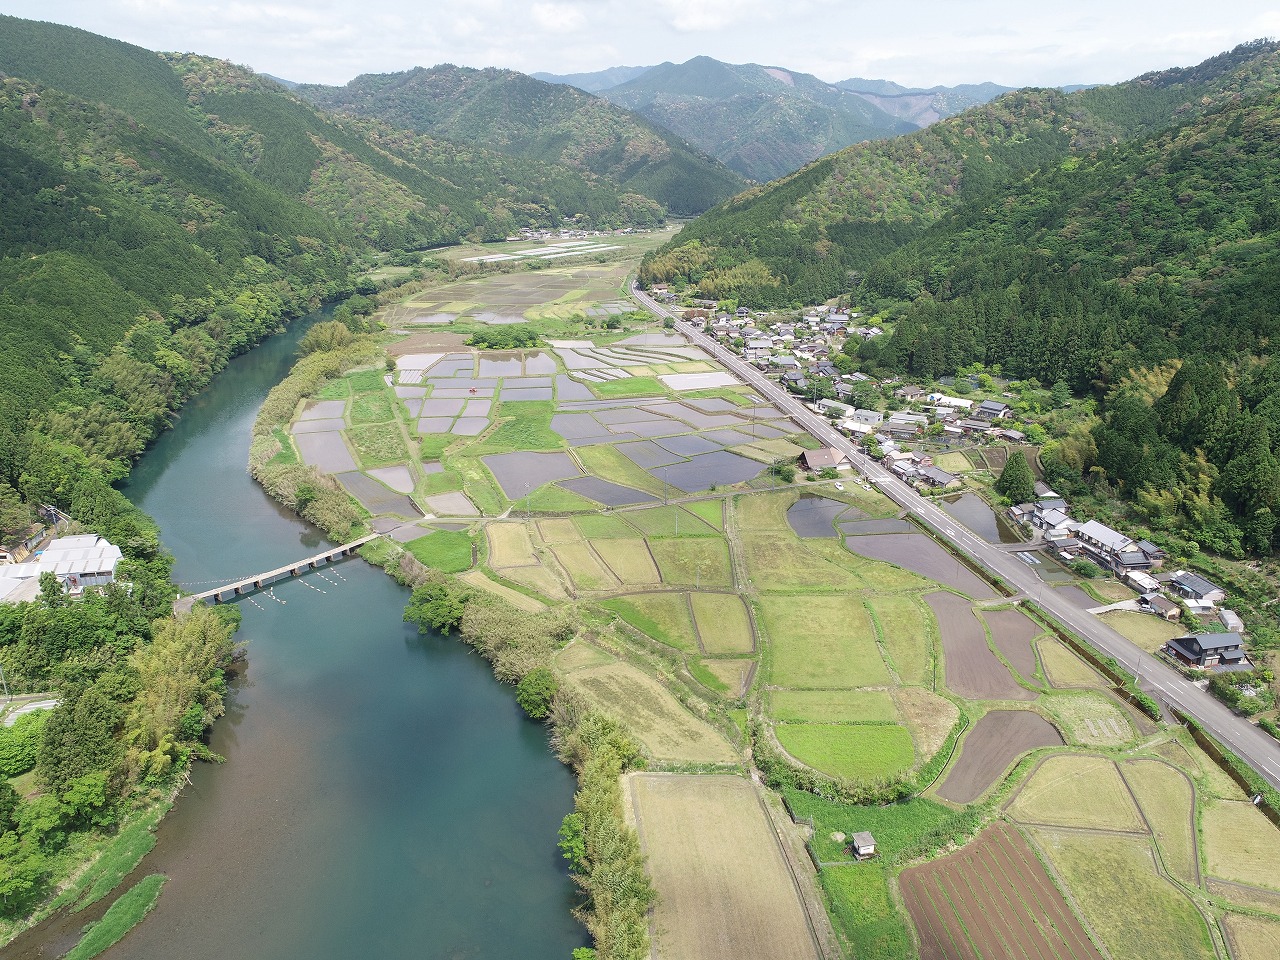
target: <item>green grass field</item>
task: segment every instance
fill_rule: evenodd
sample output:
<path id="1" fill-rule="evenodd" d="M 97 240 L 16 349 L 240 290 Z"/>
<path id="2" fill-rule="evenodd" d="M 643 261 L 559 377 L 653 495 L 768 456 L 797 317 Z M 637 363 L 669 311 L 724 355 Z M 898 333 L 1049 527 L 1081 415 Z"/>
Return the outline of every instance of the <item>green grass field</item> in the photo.
<path id="1" fill-rule="evenodd" d="M 831 919 L 840 938 L 848 947 L 848 955 L 863 960 L 908 960 L 913 954 L 912 941 L 905 921 L 896 908 L 889 893 L 887 872 L 881 863 L 870 862 L 861 864 L 824 867 L 818 875 L 823 890 Z"/>
<path id="2" fill-rule="evenodd" d="M 818 690 L 813 691 L 793 690 L 777 690 L 772 693 L 771 714 L 777 720 L 787 722 L 830 723 L 896 723 L 899 719 L 897 710 L 888 691 Z"/>
<path id="3" fill-rule="evenodd" d="M 653 585 L 661 582 L 658 571 L 643 539 L 604 538 L 593 542 L 592 546 L 599 556 L 624 586 L 635 585 Z"/>
<path id="4" fill-rule="evenodd" d="M 827 559 L 793 537 L 789 529 L 785 533 L 777 530 L 760 531 L 743 523 L 742 550 L 749 576 L 757 590 L 816 590 L 825 592 L 837 589 L 856 590 L 866 586 L 865 582 L 848 568 L 854 558 L 837 562 Z"/>
<path id="5" fill-rule="evenodd" d="M 724 539 L 698 538 L 685 538 L 678 539 L 654 539 L 649 541 L 649 548 L 658 565 L 665 583 L 707 587 L 729 587 L 732 582 L 729 552 L 727 543 Z"/>
<path id="6" fill-rule="evenodd" d="M 646 376 L 634 376 L 621 379 L 590 384 L 590 388 L 601 398 L 608 399 L 661 396 L 666 395 L 668 391 L 662 383 L 654 377 Z"/>
<path id="7" fill-rule="evenodd" d="M 349 419 L 354 424 L 384 423 L 395 419 L 390 398 L 384 390 L 357 395 L 352 401 L 349 408 Z"/>
<path id="8" fill-rule="evenodd" d="M 584 516 L 576 517 L 572 521 L 583 538 L 594 540 L 610 538 L 633 538 L 637 536 L 637 530 L 621 516 L 597 513 Z"/>
<path id="9" fill-rule="evenodd" d="M 551 548 L 557 559 L 568 574 L 578 590 L 613 590 L 619 586 L 619 581 L 613 575 L 600 561 L 586 542 L 574 542 L 557 545 Z"/>
<path id="10" fill-rule="evenodd" d="M 482 442 L 468 449 L 468 455 L 480 456 L 517 451 L 556 451 L 564 448 L 566 442 L 550 428 L 550 421 L 556 407 L 552 401 L 519 401 L 498 403 L 494 419 L 501 422 Z"/>
<path id="11" fill-rule="evenodd" d="M 734 594 L 725 594 L 696 592 L 689 595 L 698 629 L 704 647 L 708 653 L 750 653 L 753 648 L 753 637 L 748 615 L 741 599 Z"/>
<path id="12" fill-rule="evenodd" d="M 409 459 L 398 424 L 394 423 L 381 424 L 353 427 L 346 430 L 345 435 L 355 450 L 363 468 L 402 463 Z"/>
<path id="13" fill-rule="evenodd" d="M 532 492 L 529 496 L 521 498 L 513 504 L 513 512 L 518 513 L 526 511 L 537 513 L 569 513 L 593 511 L 597 508 L 593 502 L 570 490 L 565 489 L 553 483 L 549 483 Z"/>
<path id="14" fill-rule="evenodd" d="M 1024 784 L 1008 808 L 1009 815 L 1020 822 L 1083 828 L 1092 828 L 1141 832 L 1145 828 L 1131 796 L 1112 761 L 1102 757 L 1068 755 L 1048 757 Z"/>
<path id="15" fill-rule="evenodd" d="M 669 505 L 625 511 L 624 517 L 647 537 L 721 537 L 720 530 L 681 507 Z"/>
<path id="16" fill-rule="evenodd" d="M 142 879 L 117 899 L 107 910 L 99 921 L 90 925 L 81 939 L 65 956 L 65 960 L 91 960 L 118 942 L 151 911 L 160 895 L 161 889 L 168 878 L 162 874 L 152 874 Z"/>
<path id="17" fill-rule="evenodd" d="M 916 596 L 904 594 L 872 595 L 866 600 L 880 629 L 880 635 L 886 651 L 901 680 L 907 684 L 923 684 L 932 672 L 932 665 L 929 614 Z"/>
<path id="18" fill-rule="evenodd" d="M 1158 873 L 1147 839 L 1035 829 L 1030 832 L 1065 881 L 1085 919 L 1116 958 L 1158 957 L 1162 960 L 1212 960 L 1216 957 L 1204 920 L 1191 901 Z"/>
<path id="19" fill-rule="evenodd" d="M 633 595 L 623 598 L 615 598 L 605 601 L 601 605 L 617 615 L 632 626 L 658 641 L 681 650 L 697 651 L 697 642 L 685 595 L 681 593 L 651 593 Z"/>
<path id="20" fill-rule="evenodd" d="M 473 555 L 471 535 L 464 531 L 440 530 L 407 543 L 406 548 L 414 557 L 427 566 L 449 573 L 457 573 L 471 568 Z"/>
<path id="21" fill-rule="evenodd" d="M 1180 624 L 1168 622 L 1152 615 L 1128 611 L 1109 611 L 1098 618 L 1148 652 L 1155 652 L 1169 640 L 1183 635 L 1187 632 Z"/>
<path id="22" fill-rule="evenodd" d="M 1181 772 L 1162 762 L 1138 759 L 1124 761 L 1120 767 L 1121 773 L 1133 792 L 1158 844 L 1166 870 L 1174 877 L 1190 885 L 1196 885 L 1196 850 L 1193 837 L 1192 796 L 1191 784 Z"/>
<path id="23" fill-rule="evenodd" d="M 936 802 L 918 797 L 897 803 L 880 806 L 864 806 L 823 799 L 813 794 L 784 786 L 782 791 L 797 818 L 812 818 L 814 825 L 813 846 L 820 860 L 826 862 L 850 859 L 846 841 L 835 840 L 833 834 L 841 833 L 848 837 L 859 831 L 869 831 L 876 837 L 878 855 L 882 861 L 893 859 L 905 851 L 910 852 L 924 835 L 934 835 L 946 838 L 948 832 L 965 822 L 965 815 Z"/>
<path id="24" fill-rule="evenodd" d="M 718 531 L 722 531 L 724 527 L 724 502 L 720 500 L 706 500 L 693 502 L 686 505 L 686 509 L 694 514 Z"/>
<path id="25" fill-rule="evenodd" d="M 913 743 L 909 732 L 903 727 L 895 725 L 850 724 L 780 724 L 774 729 L 779 742 L 796 759 L 824 773 L 849 780 L 871 780 L 891 778 L 911 768 L 915 759 Z"/>
<path id="26" fill-rule="evenodd" d="M 765 595 L 759 602 L 774 654 L 772 682 L 780 687 L 822 689 L 886 685 L 891 680 L 876 645 L 869 616 L 859 600 L 848 596 L 814 595 L 799 596 Z"/>

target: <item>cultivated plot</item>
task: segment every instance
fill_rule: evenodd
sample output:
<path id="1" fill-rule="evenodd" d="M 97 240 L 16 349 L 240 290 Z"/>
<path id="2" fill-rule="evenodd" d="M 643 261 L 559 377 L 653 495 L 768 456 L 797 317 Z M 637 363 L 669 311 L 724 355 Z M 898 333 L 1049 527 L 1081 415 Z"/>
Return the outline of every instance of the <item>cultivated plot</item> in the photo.
<path id="1" fill-rule="evenodd" d="M 1031 750 L 1041 747 L 1063 745 L 1062 737 L 1054 727 L 1034 712 L 1019 710 L 990 712 L 980 719 L 966 735 L 961 745 L 959 754 L 937 792 L 939 796 L 956 803 L 967 804 L 984 794 L 1018 758 Z"/>
<path id="2" fill-rule="evenodd" d="M 746 957 L 767 957 L 771 960 L 817 960 L 821 957 L 806 918 L 804 907 L 769 819 L 749 781 L 739 777 L 643 774 L 627 776 L 630 803 L 658 897 L 653 920 L 656 956 L 673 960 L 741 960 Z"/>
<path id="3" fill-rule="evenodd" d="M 1036 694 L 1018 684 L 1005 665 L 989 648 L 985 630 L 967 600 L 952 593 L 936 592 L 925 597 L 937 620 L 942 645 L 947 688 L 960 696 L 975 700 L 1033 700 Z"/>
<path id="4" fill-rule="evenodd" d="M 995 958 L 1035 957 L 1056 960 L 1103 960 L 1101 955 L 1021 835 L 1006 824 L 995 824 L 958 853 L 903 871 L 900 882 L 903 897 L 920 938 L 920 960 L 991 960 Z"/>

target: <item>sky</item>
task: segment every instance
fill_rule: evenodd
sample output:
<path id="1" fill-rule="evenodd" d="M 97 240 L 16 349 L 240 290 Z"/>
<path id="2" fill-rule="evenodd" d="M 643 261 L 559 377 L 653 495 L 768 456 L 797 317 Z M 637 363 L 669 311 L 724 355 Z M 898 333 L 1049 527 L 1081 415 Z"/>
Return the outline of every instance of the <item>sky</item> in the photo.
<path id="1" fill-rule="evenodd" d="M 384 73 L 447 62 L 471 67 L 500 66 L 527 72 L 574 73 L 621 65 L 648 65 L 706 55 L 728 62 L 780 66 L 833 82 L 855 76 L 922 86 L 992 81 L 1011 86 L 1117 82 L 1157 68 L 1191 65 L 1252 38 L 1280 36 L 1280 6 L 1273 0 L 1083 0 L 1053 4 L 1019 0 L 722 0 L 365 0 L 0 0 L 0 12 L 78 27 L 155 50 L 191 52 L 220 57 L 291 81 L 341 84 L 362 73 Z"/>

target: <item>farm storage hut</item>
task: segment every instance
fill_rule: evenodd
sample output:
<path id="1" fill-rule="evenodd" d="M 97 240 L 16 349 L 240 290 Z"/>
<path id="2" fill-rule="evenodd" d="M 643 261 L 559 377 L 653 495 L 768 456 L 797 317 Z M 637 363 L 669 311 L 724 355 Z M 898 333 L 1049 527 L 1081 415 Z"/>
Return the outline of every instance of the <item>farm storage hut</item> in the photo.
<path id="1" fill-rule="evenodd" d="M 875 855 L 875 841 L 873 835 L 869 832 L 858 832 L 853 834 L 852 839 L 852 849 L 856 858 L 861 859 L 871 857 Z"/>

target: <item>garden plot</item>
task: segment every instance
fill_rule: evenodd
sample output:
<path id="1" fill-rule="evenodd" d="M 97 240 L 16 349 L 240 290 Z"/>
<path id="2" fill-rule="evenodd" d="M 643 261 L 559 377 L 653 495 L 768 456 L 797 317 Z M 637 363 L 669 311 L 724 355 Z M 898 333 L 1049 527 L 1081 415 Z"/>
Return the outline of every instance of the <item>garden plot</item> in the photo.
<path id="1" fill-rule="evenodd" d="M 1046 697 L 1042 704 L 1066 736 L 1069 742 L 1086 746 L 1105 747 L 1123 746 L 1133 740 L 1135 735 L 1127 714 L 1116 701 L 1103 693 L 1082 691 L 1075 691 Z"/>
<path id="2" fill-rule="evenodd" d="M 653 539 L 649 541 L 649 549 L 661 572 L 663 580 L 668 584 L 676 584 L 710 588 L 731 586 L 732 572 L 728 545 L 724 539 L 707 537 L 692 538 L 682 537 L 678 539 Z"/>
<path id="3" fill-rule="evenodd" d="M 1280 955 L 1280 921 L 1242 914 L 1231 913 L 1224 918 L 1223 923 L 1235 960 L 1271 960 Z"/>
<path id="4" fill-rule="evenodd" d="M 977 722 L 964 738 L 958 759 L 954 761 L 946 778 L 937 791 L 938 795 L 955 803 L 968 804 L 988 790 L 1016 759 L 1035 748 L 1063 745 L 1063 739 L 1055 727 L 1034 712 L 1019 710 L 990 712 Z"/>
<path id="5" fill-rule="evenodd" d="M 658 897 L 653 918 L 655 956 L 661 960 L 740 960 L 751 956 L 776 960 L 818 960 L 822 956 L 807 921 L 805 909 L 771 821 L 750 782 L 740 777 L 635 773 L 625 777 L 628 802 Z"/>
<path id="6" fill-rule="evenodd" d="M 903 683 L 910 684 L 928 682 L 932 671 L 932 648 L 928 616 L 915 594 L 890 593 L 886 594 L 873 594 L 866 599 L 878 627 L 879 635 L 892 666 Z"/>
<path id="7" fill-rule="evenodd" d="M 969 700 L 1033 700 L 1037 695 L 1018 684 L 1005 665 L 991 650 L 987 643 L 986 631 L 967 600 L 952 593 L 936 592 L 924 597 L 937 619 L 942 645 L 947 689 Z"/>
<path id="8" fill-rule="evenodd" d="M 975 599 L 995 599 L 997 595 L 992 587 L 972 572 L 957 558 L 924 533 L 905 535 L 868 535 L 845 539 L 845 546 L 850 552 L 872 559 L 890 563 L 919 574 L 946 586 L 951 587 Z"/>
<path id="9" fill-rule="evenodd" d="M 700 661 L 702 667 L 724 686 L 724 691 L 731 699 L 744 696 L 750 685 L 756 665 L 755 660 L 742 658 L 708 658 Z"/>
<path id="10" fill-rule="evenodd" d="M 582 471 L 567 453 L 517 451 L 510 453 L 489 455 L 481 458 L 485 465 L 495 477 L 508 499 L 514 501 L 547 483 L 582 476 Z"/>
<path id="11" fill-rule="evenodd" d="M 1028 682 L 1035 683 L 1038 665 L 1033 640 L 1046 631 L 1016 608 L 1003 610 L 987 610 L 982 612 L 996 648 L 1008 663 Z"/>
<path id="12" fill-rule="evenodd" d="M 599 558 L 586 542 L 560 544 L 550 547 L 557 560 L 569 576 L 578 591 L 588 591 L 611 590 L 617 588 L 621 582 L 602 564 Z"/>
<path id="13" fill-rule="evenodd" d="M 777 721 L 799 723 L 868 723 L 891 724 L 899 722 L 899 715 L 892 698 L 887 691 L 829 690 L 776 690 L 771 693 L 770 712 Z"/>
<path id="14" fill-rule="evenodd" d="M 1025 840 L 1013 827 L 996 823 L 960 852 L 905 870 L 900 879 L 901 893 L 920 938 L 920 960 L 976 960 L 980 958 L 1037 957 L 1047 960 L 1103 960 L 1101 955 Z"/>
<path id="15" fill-rule="evenodd" d="M 629 663 L 618 662 L 596 667 L 588 667 L 569 673 L 567 684 L 582 693 L 601 711 L 622 721 L 650 756 L 659 761 L 695 763 L 699 762 L 732 764 L 738 761 L 737 753 L 720 733 L 685 709 L 673 695 L 656 680 Z"/>

